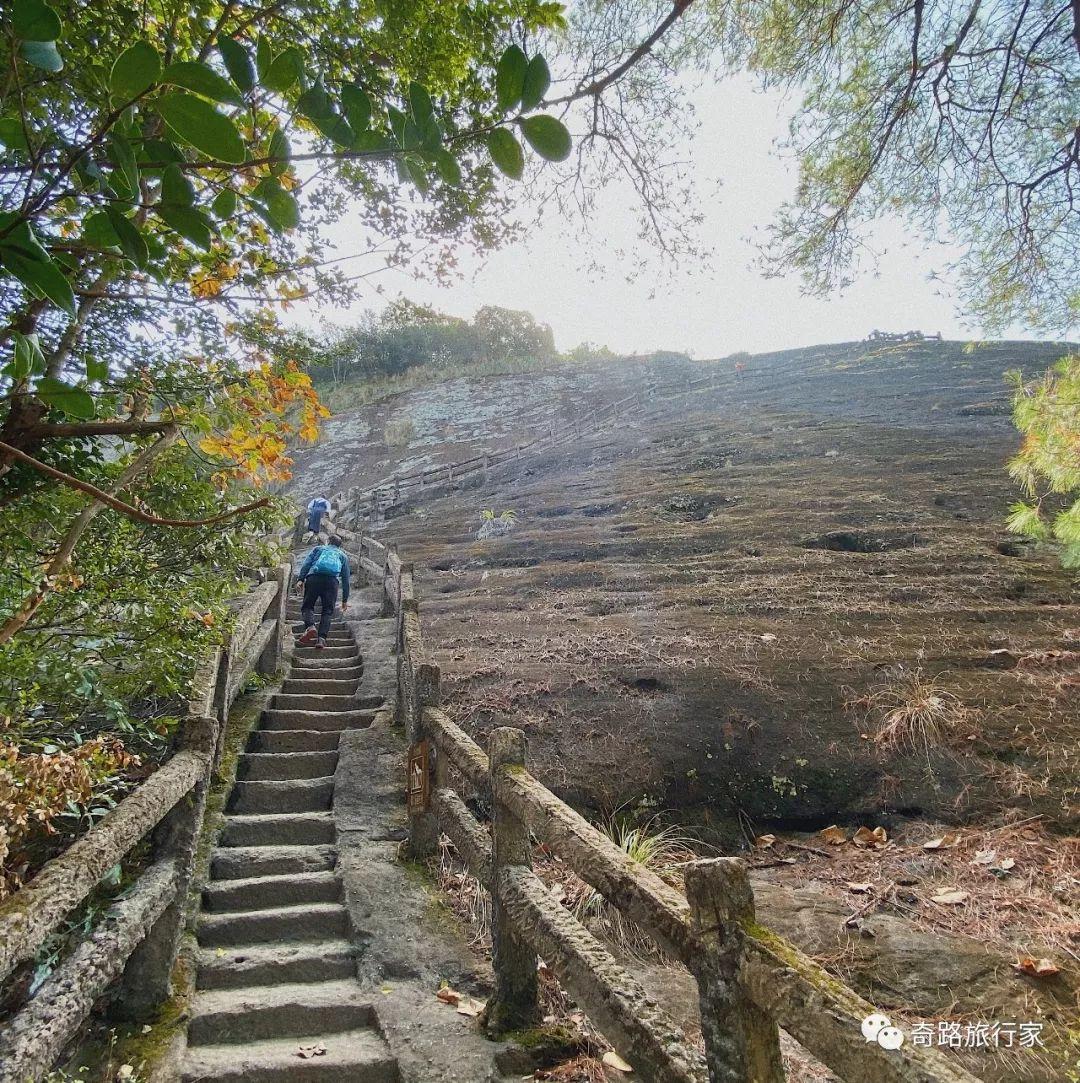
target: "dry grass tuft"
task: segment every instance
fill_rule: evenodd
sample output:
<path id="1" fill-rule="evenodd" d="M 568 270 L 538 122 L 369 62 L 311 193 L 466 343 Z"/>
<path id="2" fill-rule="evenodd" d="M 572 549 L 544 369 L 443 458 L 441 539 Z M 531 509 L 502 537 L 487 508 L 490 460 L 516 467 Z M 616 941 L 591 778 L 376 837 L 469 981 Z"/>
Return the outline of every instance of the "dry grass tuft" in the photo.
<path id="1" fill-rule="evenodd" d="M 960 724 L 970 719 L 971 712 L 956 695 L 945 689 L 939 676 L 927 676 L 920 669 L 900 671 L 887 686 L 858 700 L 858 705 L 866 708 L 869 731 L 874 742 L 879 748 L 890 751 L 907 749 L 924 752 L 928 757 L 931 750 L 943 744 Z"/>

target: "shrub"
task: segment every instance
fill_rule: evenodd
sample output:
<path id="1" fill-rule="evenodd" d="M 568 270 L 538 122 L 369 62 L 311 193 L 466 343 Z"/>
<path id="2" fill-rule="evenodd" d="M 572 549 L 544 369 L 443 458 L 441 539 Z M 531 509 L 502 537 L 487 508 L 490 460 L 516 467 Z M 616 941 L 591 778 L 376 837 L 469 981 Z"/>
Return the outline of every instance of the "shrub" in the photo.
<path id="1" fill-rule="evenodd" d="M 416 430 L 414 423 L 408 418 L 394 420 L 387 423 L 384 429 L 384 440 L 388 448 L 398 448 L 407 447 L 415 436 Z"/>

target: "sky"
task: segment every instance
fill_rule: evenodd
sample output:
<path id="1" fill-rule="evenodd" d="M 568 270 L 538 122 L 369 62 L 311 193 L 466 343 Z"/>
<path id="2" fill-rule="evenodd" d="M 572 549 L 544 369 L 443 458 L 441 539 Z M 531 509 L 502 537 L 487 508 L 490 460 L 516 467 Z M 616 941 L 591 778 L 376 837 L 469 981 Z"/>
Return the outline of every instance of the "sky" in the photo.
<path id="1" fill-rule="evenodd" d="M 480 259 L 463 258 L 464 278 L 448 287 L 415 279 L 404 271 L 388 271 L 376 277 L 383 293 L 360 296 L 352 311 L 302 311 L 296 319 L 313 330 L 352 323 L 365 308 L 378 309 L 398 294 L 468 319 L 484 304 L 527 310 L 554 329 L 557 346 L 564 351 L 585 340 L 624 354 L 662 349 L 684 350 L 701 359 L 743 350 L 753 352 L 864 338 L 871 330 L 940 332 L 947 338 L 979 337 L 978 328 L 965 325 L 949 292 L 949 279 L 931 281 L 931 272 L 943 272 L 953 249 L 945 242 L 928 243 L 894 220 L 876 225 L 870 241 L 880 256 L 876 269 L 868 267 L 851 288 L 827 298 L 803 296 L 797 275 L 767 280 L 756 266 L 753 234 L 767 226 L 779 205 L 795 191 L 796 171 L 793 159 L 775 145 L 786 133 L 790 107 L 778 93 L 758 91 L 746 76 L 733 76 L 694 92 L 701 128 L 684 149 L 702 192 L 702 241 L 716 253 L 708 265 L 690 271 L 673 270 L 641 247 L 645 268 L 637 280 L 629 283 L 614 256 L 599 270 L 586 268 L 565 221 L 553 213 L 528 230 L 528 239 Z M 610 239 L 612 249 L 633 239 L 634 225 L 624 188 L 611 187 L 601 196 L 591 230 Z M 344 254 L 358 231 L 346 219 L 330 235 Z M 1019 327 L 1005 337 L 1029 337 Z"/>

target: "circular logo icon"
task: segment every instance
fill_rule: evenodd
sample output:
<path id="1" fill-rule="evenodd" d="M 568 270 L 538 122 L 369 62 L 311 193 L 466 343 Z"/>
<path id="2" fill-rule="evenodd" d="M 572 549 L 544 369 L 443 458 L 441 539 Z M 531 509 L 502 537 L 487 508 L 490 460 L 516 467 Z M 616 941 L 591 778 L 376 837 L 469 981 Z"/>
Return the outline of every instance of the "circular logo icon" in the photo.
<path id="1" fill-rule="evenodd" d="M 872 1013 L 863 1019 L 861 1026 L 861 1031 L 867 1043 L 876 1041 L 881 1030 L 891 1026 L 891 1021 L 888 1016 L 881 1013 Z"/>

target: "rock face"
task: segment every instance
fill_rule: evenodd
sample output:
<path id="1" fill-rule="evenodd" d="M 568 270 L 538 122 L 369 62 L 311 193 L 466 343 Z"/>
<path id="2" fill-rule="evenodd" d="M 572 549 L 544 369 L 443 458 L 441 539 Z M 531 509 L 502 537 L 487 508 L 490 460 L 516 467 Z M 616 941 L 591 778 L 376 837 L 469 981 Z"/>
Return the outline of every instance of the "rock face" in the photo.
<path id="1" fill-rule="evenodd" d="M 1002 511 L 1015 496 L 1001 465 L 1012 447 L 1007 418 L 961 412 L 975 393 L 995 394 L 1007 367 L 1034 368 L 1055 356 L 1058 347 L 1001 344 L 969 354 L 953 343 L 926 343 L 884 356 L 860 347 L 836 347 L 753 360 L 738 379 L 721 367 L 711 388 L 657 399 L 645 416 L 569 445 L 466 480 L 454 491 L 421 492 L 397 509 L 385 532 L 417 566 L 429 640 L 442 667 L 448 711 L 474 733 L 510 723 L 529 733 L 531 758 L 545 782 L 567 797 L 601 811 L 627 805 L 680 810 L 720 832 L 739 815 L 761 824 L 813 827 L 903 813 L 957 820 L 1011 803 L 1065 825 L 1080 715 L 1071 687 L 1080 666 L 994 666 L 993 651 L 1007 649 L 1017 658 L 1068 650 L 1078 616 L 1076 587 L 1047 554 L 1003 545 Z M 891 741 L 882 733 L 887 708 L 932 686 L 941 690 L 929 740 L 902 728 Z M 511 410 L 516 396 L 533 416 L 544 385 L 525 395 L 517 378 L 485 381 L 478 394 Z M 481 508 L 514 508 L 520 521 L 508 536 L 477 535 Z M 624 391 L 635 370 L 612 370 L 606 396 L 598 372 L 588 374 L 588 395 L 610 401 Z M 447 457 L 466 458 L 482 447 L 470 422 L 439 448 Z"/>

